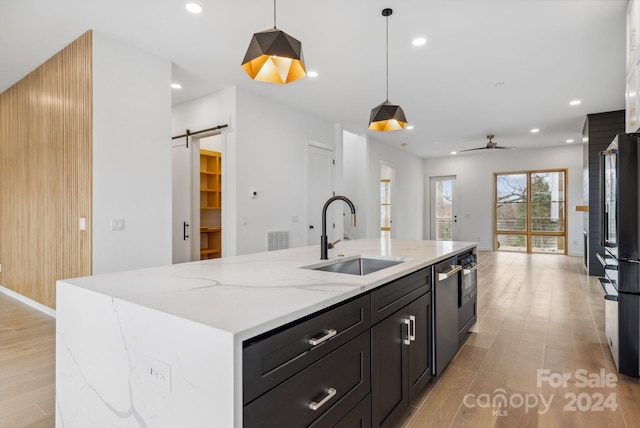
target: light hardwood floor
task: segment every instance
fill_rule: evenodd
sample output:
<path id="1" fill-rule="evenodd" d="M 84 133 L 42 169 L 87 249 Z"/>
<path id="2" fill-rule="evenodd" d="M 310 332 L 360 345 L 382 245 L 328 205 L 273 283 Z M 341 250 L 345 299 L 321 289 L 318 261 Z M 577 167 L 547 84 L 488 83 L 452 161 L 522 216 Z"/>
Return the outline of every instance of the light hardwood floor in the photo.
<path id="1" fill-rule="evenodd" d="M 55 319 L 40 312 L 0 292 L 0 428 L 54 427 L 55 341 Z"/>
<path id="2" fill-rule="evenodd" d="M 403 428 L 448 427 L 636 427 L 640 422 L 640 385 L 636 380 L 617 373 L 604 339 L 604 301 L 595 278 L 584 274 L 580 257 L 481 252 L 479 256 L 479 320 L 476 326 L 477 333 L 470 334 L 465 344 L 440 379 L 431 383 L 405 420 L 399 425 Z M 55 320 L 0 293 L 0 428 L 54 427 Z M 581 387 L 580 370 L 599 379 L 601 371 L 615 377 L 615 387 Z M 551 375 L 569 376 L 566 386 L 552 387 L 545 381 L 538 387 L 538 370 L 545 370 Z M 596 411 L 599 395 L 615 397 L 616 410 L 611 409 L 612 400 L 602 403 L 603 411 Z M 486 405 L 502 395 L 507 398 L 509 406 L 500 408 Z M 538 405 L 527 409 L 521 400 L 534 404 L 534 396 L 538 399 Z M 575 411 L 564 407 L 571 406 L 571 394 L 577 398 Z M 546 408 L 541 399 L 550 404 Z"/>
<path id="3" fill-rule="evenodd" d="M 481 252 L 479 256 L 478 293 L 479 320 L 474 330 L 440 379 L 430 385 L 403 424 L 402 428 L 449 427 L 635 427 L 640 426 L 640 385 L 637 380 L 618 374 L 604 337 L 604 300 L 597 280 L 584 274 L 581 258 L 541 254 L 531 255 L 502 252 Z M 507 408 L 489 405 L 502 395 L 508 399 Z M 566 384 L 551 385 L 546 379 L 554 380 L 561 375 L 568 377 Z M 601 387 L 586 387 L 585 377 L 594 382 L 588 385 L 605 385 Z M 612 378 L 608 385 L 600 380 L 608 374 Z M 548 375 L 538 374 L 538 370 L 548 370 Z"/>

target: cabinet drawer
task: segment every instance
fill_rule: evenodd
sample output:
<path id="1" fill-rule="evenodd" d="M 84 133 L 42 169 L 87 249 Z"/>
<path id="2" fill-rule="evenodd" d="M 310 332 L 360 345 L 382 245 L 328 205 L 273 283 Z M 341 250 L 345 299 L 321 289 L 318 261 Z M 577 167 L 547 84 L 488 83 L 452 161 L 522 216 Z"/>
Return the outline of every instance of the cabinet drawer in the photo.
<path id="1" fill-rule="evenodd" d="M 428 267 L 391 282 L 375 290 L 371 294 L 371 323 L 374 324 L 392 314 L 432 288 L 432 280 L 431 267 Z"/>
<path id="2" fill-rule="evenodd" d="M 284 327 L 273 333 L 245 342 L 243 353 L 243 404 L 248 403 L 267 391 L 339 347 L 370 328 L 370 297 L 366 295 L 317 315 Z"/>
<path id="3" fill-rule="evenodd" d="M 326 427 L 341 428 L 366 428 L 371 427 L 371 395 L 368 395 L 346 414 L 346 416 L 342 417 L 343 411 L 338 413 L 337 405 L 335 411 L 333 408 L 313 423 L 309 428 L 322 428 Z"/>
<path id="4" fill-rule="evenodd" d="M 306 427 L 324 415 L 328 422 L 335 411 L 336 422 L 340 420 L 364 398 L 370 393 L 370 339 L 367 331 L 318 361 L 272 390 L 245 406 L 243 412 L 243 427 L 282 428 Z M 323 423 L 318 425 L 327 426 Z"/>
<path id="5" fill-rule="evenodd" d="M 369 395 L 363 400 L 342 419 L 335 426 L 335 428 L 365 428 L 371 426 L 371 396 Z"/>

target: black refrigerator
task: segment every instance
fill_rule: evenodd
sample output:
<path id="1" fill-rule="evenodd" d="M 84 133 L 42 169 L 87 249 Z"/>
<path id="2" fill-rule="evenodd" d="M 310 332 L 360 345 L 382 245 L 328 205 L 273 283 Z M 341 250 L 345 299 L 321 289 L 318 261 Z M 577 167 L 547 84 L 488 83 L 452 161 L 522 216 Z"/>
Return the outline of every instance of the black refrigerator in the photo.
<path id="1" fill-rule="evenodd" d="M 605 269 L 605 277 L 600 279 L 605 299 L 605 328 L 608 343 L 619 372 L 634 377 L 639 377 L 640 373 L 640 253 L 639 248 L 640 234 L 640 214 L 639 199 L 640 177 L 639 171 L 640 159 L 640 133 L 617 135 L 607 149 L 601 152 L 600 179 L 601 188 L 600 219 L 600 240 L 606 252 L 597 256 Z"/>

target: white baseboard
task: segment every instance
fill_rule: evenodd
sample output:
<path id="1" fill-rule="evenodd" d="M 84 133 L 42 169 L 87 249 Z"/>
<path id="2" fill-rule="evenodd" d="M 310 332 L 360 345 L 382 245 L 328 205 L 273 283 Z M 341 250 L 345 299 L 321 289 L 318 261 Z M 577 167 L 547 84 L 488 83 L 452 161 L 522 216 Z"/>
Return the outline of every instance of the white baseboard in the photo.
<path id="1" fill-rule="evenodd" d="M 56 317 L 56 311 L 31 299 L 5 287 L 0 286 L 0 292 L 9 296 L 41 312 L 54 318 Z"/>

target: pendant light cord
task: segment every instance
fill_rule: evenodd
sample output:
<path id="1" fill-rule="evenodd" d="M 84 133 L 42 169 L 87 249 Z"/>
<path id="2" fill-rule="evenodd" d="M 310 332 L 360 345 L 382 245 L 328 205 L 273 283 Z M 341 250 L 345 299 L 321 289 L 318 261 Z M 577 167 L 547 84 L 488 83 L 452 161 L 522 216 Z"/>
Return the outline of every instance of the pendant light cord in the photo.
<path id="1" fill-rule="evenodd" d="M 274 5 L 274 29 L 278 28 L 276 26 L 276 0 L 273 1 Z"/>
<path id="2" fill-rule="evenodd" d="M 386 99 L 388 102 L 389 98 L 388 96 L 389 90 L 389 41 L 388 20 L 388 16 L 389 15 L 385 16 L 386 24 Z"/>

